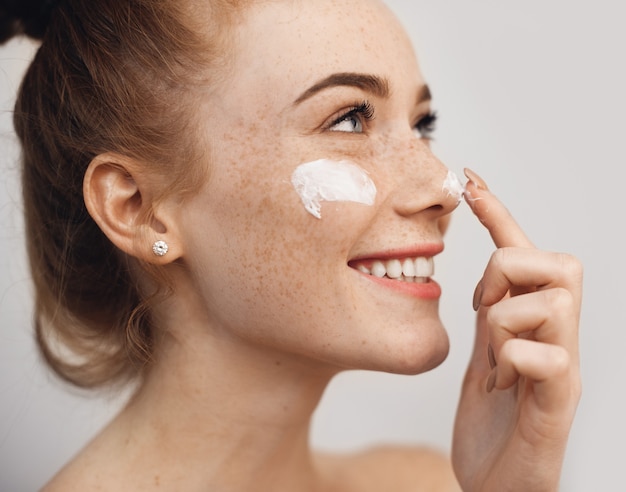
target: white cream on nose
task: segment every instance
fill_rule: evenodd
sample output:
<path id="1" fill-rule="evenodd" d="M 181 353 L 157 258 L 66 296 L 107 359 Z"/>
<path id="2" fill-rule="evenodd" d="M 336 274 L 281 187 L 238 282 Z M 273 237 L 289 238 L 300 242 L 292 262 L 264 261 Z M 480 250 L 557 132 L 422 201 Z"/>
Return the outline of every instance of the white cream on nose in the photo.
<path id="1" fill-rule="evenodd" d="M 458 177 L 455 173 L 449 170 L 442 186 L 442 191 L 445 191 L 449 194 L 447 195 L 456 198 L 458 202 L 460 202 L 465 191 L 465 187 L 461 183 Z"/>
<path id="2" fill-rule="evenodd" d="M 321 219 L 321 203 L 325 201 L 346 202 L 352 202 L 372 206 L 375 201 L 377 191 L 375 186 L 366 171 L 351 161 L 343 160 L 321 159 L 299 165 L 291 175 L 291 182 L 299 196 L 306 210 L 316 218 Z M 441 188 L 460 202 L 465 189 L 456 174 L 449 170 Z"/>

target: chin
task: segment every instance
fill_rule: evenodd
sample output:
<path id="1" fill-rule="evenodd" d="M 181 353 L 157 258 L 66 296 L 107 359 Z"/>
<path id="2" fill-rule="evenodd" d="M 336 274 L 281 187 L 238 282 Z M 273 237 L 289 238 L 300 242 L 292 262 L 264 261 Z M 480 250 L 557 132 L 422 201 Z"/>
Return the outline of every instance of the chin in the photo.
<path id="1" fill-rule="evenodd" d="M 448 356 L 450 346 L 448 335 L 444 328 L 440 325 L 426 333 L 422 332 L 401 340 L 392 347 L 390 347 L 387 359 L 387 367 L 381 370 L 386 372 L 405 375 L 415 375 L 429 371 L 440 365 Z"/>

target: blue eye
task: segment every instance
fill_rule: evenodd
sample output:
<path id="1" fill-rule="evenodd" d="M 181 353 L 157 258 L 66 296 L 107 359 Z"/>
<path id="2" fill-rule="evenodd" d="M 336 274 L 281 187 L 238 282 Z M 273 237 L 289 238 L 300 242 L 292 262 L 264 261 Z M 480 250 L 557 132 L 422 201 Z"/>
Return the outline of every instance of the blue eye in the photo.
<path id="1" fill-rule="evenodd" d="M 437 116 L 435 112 L 430 112 L 424 116 L 415 124 L 414 128 L 414 132 L 417 138 L 428 140 L 431 140 L 436 126 Z"/>
<path id="2" fill-rule="evenodd" d="M 346 115 L 338 122 L 333 124 L 330 128 L 331 132 L 332 131 L 358 133 L 363 133 L 363 125 L 360 119 L 355 115 Z"/>
<path id="3" fill-rule="evenodd" d="M 328 128 L 328 130 L 332 131 L 352 133 L 364 133 L 364 124 L 374 118 L 374 108 L 369 102 L 365 101 L 360 104 L 355 106 L 334 121 Z"/>

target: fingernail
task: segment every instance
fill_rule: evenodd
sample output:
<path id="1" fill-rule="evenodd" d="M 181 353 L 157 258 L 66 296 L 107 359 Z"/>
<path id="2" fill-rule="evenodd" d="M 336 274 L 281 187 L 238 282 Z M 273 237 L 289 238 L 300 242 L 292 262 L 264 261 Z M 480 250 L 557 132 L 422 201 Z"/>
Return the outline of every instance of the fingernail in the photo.
<path id="1" fill-rule="evenodd" d="M 464 168 L 464 173 L 465 175 L 478 189 L 489 190 L 489 189 L 484 180 L 474 172 L 468 168 Z"/>
<path id="2" fill-rule="evenodd" d="M 478 311 L 480 307 L 482 298 L 483 291 L 482 284 L 482 279 L 477 285 L 474 292 L 473 297 L 473 307 L 474 311 Z"/>
<path id="3" fill-rule="evenodd" d="M 486 388 L 487 393 L 491 393 L 495 387 L 497 376 L 497 368 L 494 368 L 489 375 L 488 379 L 487 380 L 485 390 Z"/>
<path id="4" fill-rule="evenodd" d="M 491 369 L 493 369 L 497 366 L 497 362 L 495 358 L 495 354 L 493 348 L 491 344 L 488 344 L 488 358 L 489 364 Z"/>

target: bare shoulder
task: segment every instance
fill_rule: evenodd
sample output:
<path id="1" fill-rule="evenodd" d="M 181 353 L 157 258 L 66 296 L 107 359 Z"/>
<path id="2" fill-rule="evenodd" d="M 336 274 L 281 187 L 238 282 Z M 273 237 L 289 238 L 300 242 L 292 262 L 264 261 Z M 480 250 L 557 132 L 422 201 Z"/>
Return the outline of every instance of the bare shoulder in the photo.
<path id="1" fill-rule="evenodd" d="M 47 484 L 42 488 L 40 492 L 62 492 L 70 490 L 83 490 L 88 491 L 109 490 L 108 486 L 110 481 L 109 477 L 109 473 L 103 472 L 102 462 L 98 467 L 88 454 L 82 452 L 67 464 L 53 476 Z"/>
<path id="2" fill-rule="evenodd" d="M 62 469 L 42 488 L 40 492 L 60 492 L 70 490 L 102 490 L 101 484 L 94 482 L 94 476 L 89 473 L 89 466 L 84 468 L 74 461 L 67 465 Z"/>
<path id="3" fill-rule="evenodd" d="M 323 472 L 328 478 L 331 490 L 343 490 L 353 492 L 379 492 L 383 490 L 393 490 L 397 492 L 457 492 L 461 490 L 455 478 L 449 458 L 442 453 L 433 449 L 408 446 L 379 446 L 356 454 L 344 455 L 326 453 L 318 455 L 318 461 Z"/>
<path id="4" fill-rule="evenodd" d="M 50 480 L 39 492 L 63 492 L 71 490 L 92 491 L 117 490 L 124 490 L 124 484 L 119 482 L 122 472 L 116 459 L 120 456 L 122 447 L 112 442 L 107 433 L 103 432 L 91 441 L 81 450 L 62 468 Z"/>

